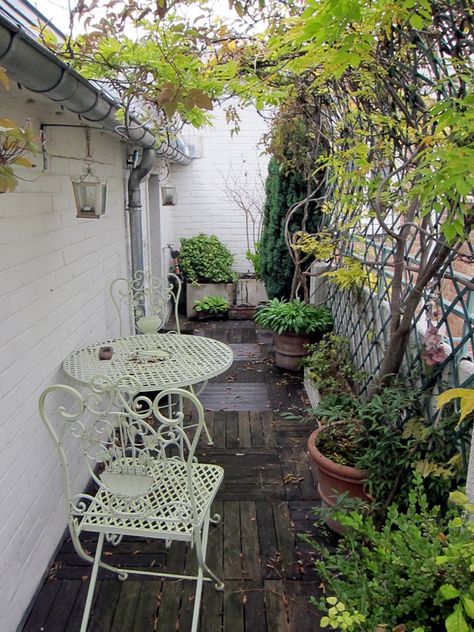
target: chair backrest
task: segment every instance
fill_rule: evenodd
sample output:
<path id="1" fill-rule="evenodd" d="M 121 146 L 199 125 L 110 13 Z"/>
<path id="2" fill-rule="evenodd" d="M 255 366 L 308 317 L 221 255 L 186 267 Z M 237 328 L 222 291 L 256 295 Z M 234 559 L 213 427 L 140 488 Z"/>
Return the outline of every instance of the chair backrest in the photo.
<path id="1" fill-rule="evenodd" d="M 188 390 L 171 388 L 159 393 L 153 401 L 143 395 L 137 396 L 139 385 L 130 386 L 130 376 L 112 385 L 105 377 L 101 378 L 83 393 L 67 385 L 55 385 L 48 388 L 40 396 L 39 411 L 56 447 L 63 470 L 66 500 L 69 512 L 76 516 L 85 515 L 91 502 L 99 503 L 104 512 L 115 517 L 145 519 L 163 511 L 163 520 L 175 521 L 177 512 L 181 519 L 197 525 L 196 501 L 191 469 L 196 460 L 194 454 L 204 423 L 204 410 L 197 397 Z M 75 461 L 82 459 L 95 485 L 93 494 L 73 492 L 70 462 L 71 458 Z M 181 463 L 181 471 L 186 480 L 188 495 L 172 495 L 173 483 L 168 477 L 177 469 L 168 466 L 171 461 Z M 167 504 L 162 508 L 157 506 L 157 497 L 161 497 L 166 488 Z M 191 408 L 192 423 L 185 424 L 184 408 Z"/>
<path id="2" fill-rule="evenodd" d="M 178 313 L 178 306 L 181 289 L 181 281 L 177 275 L 170 273 L 162 278 L 139 269 L 131 279 L 124 278 L 117 278 L 111 283 L 110 292 L 113 302 L 118 314 L 120 335 L 123 335 L 123 305 L 127 307 L 132 316 L 136 329 L 142 333 L 154 333 L 163 328 L 169 314 L 170 302 L 175 322 L 175 331 L 180 333 Z"/>

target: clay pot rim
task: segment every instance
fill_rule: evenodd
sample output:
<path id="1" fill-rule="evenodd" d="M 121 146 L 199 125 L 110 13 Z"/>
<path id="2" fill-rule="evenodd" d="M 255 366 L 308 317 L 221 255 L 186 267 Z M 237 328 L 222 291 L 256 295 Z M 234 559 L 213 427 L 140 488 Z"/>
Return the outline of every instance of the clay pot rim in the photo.
<path id="1" fill-rule="evenodd" d="M 312 432 L 308 440 L 308 451 L 318 466 L 320 463 L 323 468 L 340 476 L 347 476 L 362 481 L 367 479 L 368 474 L 366 471 L 356 467 L 338 464 L 333 461 L 320 452 L 315 444 L 316 438 L 320 432 L 325 431 L 325 426 L 320 426 Z M 340 421 L 334 422 L 330 425 L 341 425 L 349 422 L 342 420 Z"/>

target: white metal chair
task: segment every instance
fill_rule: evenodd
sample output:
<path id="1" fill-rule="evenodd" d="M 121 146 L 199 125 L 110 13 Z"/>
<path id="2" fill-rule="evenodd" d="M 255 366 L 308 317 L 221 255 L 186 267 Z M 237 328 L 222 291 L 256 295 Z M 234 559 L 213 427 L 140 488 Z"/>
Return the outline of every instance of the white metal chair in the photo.
<path id="1" fill-rule="evenodd" d="M 99 566 L 114 572 L 124 581 L 130 573 L 180 579 L 191 579 L 197 581 L 191 632 L 197 632 L 203 581 L 215 581 L 215 589 L 222 590 L 223 584 L 205 563 L 210 521 L 217 523 L 221 516 L 210 516 L 210 508 L 223 477 L 221 466 L 199 463 L 194 454 L 204 423 L 204 411 L 198 399 L 188 390 L 168 389 L 159 393 L 153 402 L 145 396 L 136 397 L 136 385 L 130 388 L 131 378 L 125 378 L 113 388 L 102 378 L 84 394 L 67 385 L 50 386 L 42 394 L 39 401 L 40 414 L 56 446 L 62 467 L 69 518 L 69 528 L 76 551 L 82 558 L 94 563 L 80 632 L 86 632 Z M 196 576 L 174 574 L 115 567 L 100 560 L 104 539 L 117 546 L 124 535 L 163 539 L 168 546 L 174 540 L 184 541 L 195 550 L 199 569 Z M 77 460 L 81 457 L 89 471 L 95 491 L 74 493 L 71 487 L 72 478 L 68 463 L 68 452 Z M 172 396 L 194 408 L 193 422 L 185 426 L 183 412 L 162 405 Z M 79 539 L 83 532 L 95 532 L 99 534 L 94 558 L 83 549 Z"/>
<path id="2" fill-rule="evenodd" d="M 180 333 L 178 313 L 178 306 L 181 289 L 181 281 L 177 275 L 170 273 L 162 278 L 139 269 L 131 279 L 124 278 L 117 278 L 111 283 L 110 290 L 111 297 L 118 314 L 120 335 L 123 336 L 123 309 L 125 305 L 131 314 L 136 328 L 140 333 L 155 333 L 164 327 L 169 313 L 169 306 L 171 302 L 175 325 L 175 332 Z"/>

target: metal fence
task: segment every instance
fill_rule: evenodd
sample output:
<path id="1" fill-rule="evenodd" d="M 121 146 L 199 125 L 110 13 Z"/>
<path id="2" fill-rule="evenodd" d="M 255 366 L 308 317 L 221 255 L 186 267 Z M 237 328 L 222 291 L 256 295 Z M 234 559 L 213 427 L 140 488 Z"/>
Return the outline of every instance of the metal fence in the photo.
<path id="1" fill-rule="evenodd" d="M 424 382 L 443 382 L 455 386 L 471 386 L 474 382 L 474 294 L 471 289 L 474 283 L 473 271 L 474 249 L 472 242 L 467 242 L 458 253 L 452 253 L 439 275 L 425 291 L 413 322 L 410 344 L 405 359 L 403 370 L 408 373 L 417 368 L 423 367 Z M 389 303 L 393 276 L 393 261 L 395 245 L 375 219 L 371 219 L 364 226 L 353 229 L 344 254 L 365 261 L 370 260 L 378 263 L 370 275 L 372 282 L 368 282 L 360 292 L 338 290 L 333 284 L 328 283 L 327 290 L 335 321 L 335 331 L 349 339 L 354 363 L 368 374 L 361 391 L 366 391 L 368 385 L 381 366 L 387 344 L 390 321 Z M 424 340 L 428 317 L 433 315 L 433 308 L 437 314 L 437 327 L 444 344 L 446 358 L 432 367 L 423 362 Z M 404 296 L 413 288 L 416 277 L 416 265 L 420 255 L 419 235 L 413 230 L 405 253 L 407 265 L 403 286 Z M 397 227 L 398 218 L 391 218 L 392 227 Z M 439 232 L 440 226 L 435 224 L 432 229 Z"/>

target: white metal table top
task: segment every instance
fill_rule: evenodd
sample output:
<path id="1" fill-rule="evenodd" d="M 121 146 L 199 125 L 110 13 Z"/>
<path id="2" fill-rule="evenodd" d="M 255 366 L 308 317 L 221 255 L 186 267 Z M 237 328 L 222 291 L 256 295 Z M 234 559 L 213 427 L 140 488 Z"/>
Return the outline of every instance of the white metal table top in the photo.
<path id="1" fill-rule="evenodd" d="M 90 383 L 96 376 L 104 375 L 114 380 L 128 376 L 134 377 L 140 384 L 143 391 L 163 390 L 168 387 L 184 387 L 208 380 L 224 372 L 233 364 L 233 350 L 227 345 L 214 339 L 198 336 L 171 333 L 169 334 L 144 334 L 111 339 L 74 351 L 63 361 L 63 371 L 70 377 L 82 383 Z M 108 360 L 99 360 L 99 348 L 110 345 L 113 349 L 112 359 Z"/>

